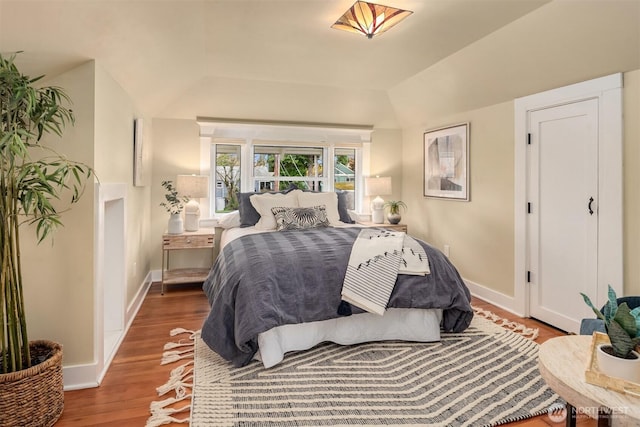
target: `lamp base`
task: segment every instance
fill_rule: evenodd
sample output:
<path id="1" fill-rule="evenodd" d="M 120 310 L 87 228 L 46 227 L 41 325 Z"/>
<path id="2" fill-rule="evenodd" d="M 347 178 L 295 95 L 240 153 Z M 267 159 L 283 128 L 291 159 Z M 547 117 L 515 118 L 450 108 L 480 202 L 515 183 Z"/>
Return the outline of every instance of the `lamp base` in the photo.
<path id="1" fill-rule="evenodd" d="M 380 224 L 384 223 L 384 200 L 378 195 L 371 203 L 372 222 L 376 224 Z"/>
<path id="2" fill-rule="evenodd" d="M 199 229 L 199 215 L 193 214 L 185 213 L 184 230 L 187 231 L 198 231 Z"/>
<path id="3" fill-rule="evenodd" d="M 185 207 L 185 216 L 184 227 L 185 231 L 198 231 L 199 227 L 199 223 L 200 213 L 199 204 L 194 200 L 190 200 Z"/>
<path id="4" fill-rule="evenodd" d="M 372 222 L 376 224 L 380 224 L 384 223 L 384 209 L 380 209 L 372 208 Z"/>

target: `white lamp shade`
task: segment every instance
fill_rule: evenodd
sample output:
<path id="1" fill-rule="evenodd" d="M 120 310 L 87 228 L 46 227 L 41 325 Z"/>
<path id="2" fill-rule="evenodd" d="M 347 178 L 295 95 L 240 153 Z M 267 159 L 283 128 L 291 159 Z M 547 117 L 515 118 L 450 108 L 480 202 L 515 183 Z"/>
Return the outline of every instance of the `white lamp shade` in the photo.
<path id="1" fill-rule="evenodd" d="M 369 177 L 365 179 L 365 196 L 373 196 L 390 195 L 392 192 L 392 184 L 391 177 Z"/>
<path id="2" fill-rule="evenodd" d="M 208 196 L 208 191 L 209 177 L 200 175 L 177 175 L 176 186 L 178 193 L 191 199 L 203 198 Z"/>

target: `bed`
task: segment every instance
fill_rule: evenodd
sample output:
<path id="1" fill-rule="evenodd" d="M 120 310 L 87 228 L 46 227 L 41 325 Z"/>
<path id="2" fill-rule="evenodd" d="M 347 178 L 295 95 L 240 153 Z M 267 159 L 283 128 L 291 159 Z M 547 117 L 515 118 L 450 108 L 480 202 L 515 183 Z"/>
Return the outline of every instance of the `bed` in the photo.
<path id="1" fill-rule="evenodd" d="M 266 368 L 277 365 L 288 352 L 305 350 L 325 341 L 347 344 L 379 340 L 438 341 L 441 330 L 459 332 L 467 328 L 473 316 L 469 292 L 455 268 L 442 253 L 424 242 L 419 241 L 428 257 L 430 275 L 398 275 L 383 316 L 366 312 L 358 307 L 342 301 L 341 292 L 351 250 L 362 228 L 348 222 L 348 216 L 340 215 L 337 204 L 339 196 L 334 193 L 312 193 L 318 196 L 302 195 L 299 190 L 280 197 L 273 195 L 263 207 L 259 201 L 251 204 L 259 214 L 246 224 L 241 223 L 242 208 L 219 236 L 220 252 L 203 287 L 212 308 L 202 327 L 202 338 L 209 347 L 236 366 L 243 366 L 255 359 L 260 359 Z M 321 214 L 325 225 L 288 229 L 280 228 L 279 217 L 268 214 L 284 206 L 289 205 L 286 212 L 313 209 Z M 322 216 L 328 205 L 330 213 Z M 244 203 L 259 198 L 255 195 Z"/>

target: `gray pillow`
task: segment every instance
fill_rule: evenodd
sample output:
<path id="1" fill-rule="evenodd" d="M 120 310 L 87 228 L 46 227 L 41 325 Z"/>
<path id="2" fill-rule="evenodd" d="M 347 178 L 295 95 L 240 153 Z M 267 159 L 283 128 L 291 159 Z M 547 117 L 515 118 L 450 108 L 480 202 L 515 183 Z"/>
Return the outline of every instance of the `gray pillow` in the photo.
<path id="1" fill-rule="evenodd" d="M 350 217 L 348 211 L 348 199 L 350 192 L 346 191 L 336 191 L 338 198 L 338 211 L 341 223 L 342 222 L 351 224 L 356 222 Z"/>
<path id="2" fill-rule="evenodd" d="M 276 219 L 276 230 L 280 231 L 287 230 L 302 230 L 329 226 L 329 221 L 327 217 L 325 205 L 319 205 L 312 207 L 302 207 L 298 208 L 282 207 L 278 207 L 270 208 Z"/>
<path id="3" fill-rule="evenodd" d="M 240 226 L 245 227 L 254 226 L 258 222 L 260 218 L 259 214 L 250 202 L 250 196 L 256 194 L 261 194 L 256 192 L 248 192 L 246 193 L 238 193 L 238 209 L 240 216 Z"/>

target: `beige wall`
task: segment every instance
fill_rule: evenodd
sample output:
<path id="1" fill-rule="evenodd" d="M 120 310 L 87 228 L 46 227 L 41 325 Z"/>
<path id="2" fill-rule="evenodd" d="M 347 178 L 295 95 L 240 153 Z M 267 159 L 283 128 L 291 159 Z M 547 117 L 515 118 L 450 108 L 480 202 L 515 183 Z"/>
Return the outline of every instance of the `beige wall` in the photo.
<path id="1" fill-rule="evenodd" d="M 390 176 L 392 179 L 392 194 L 383 197 L 384 201 L 395 200 L 401 200 L 402 190 L 403 169 L 402 158 L 403 147 L 402 142 L 402 131 L 395 129 L 375 129 L 372 135 L 372 141 L 370 147 L 370 158 L 369 171 L 371 176 Z M 365 199 L 363 202 L 363 210 L 368 213 L 369 200 Z"/>
<path id="2" fill-rule="evenodd" d="M 470 203 L 422 198 L 423 127 L 416 127 L 405 130 L 403 157 L 403 198 L 410 206 L 405 217 L 411 231 L 442 250 L 445 244 L 450 245 L 450 257 L 464 278 L 508 296 L 514 295 L 514 108 L 513 101 L 431 120 L 427 129 L 470 121 Z M 640 193 L 638 189 L 640 162 L 640 124 L 637 119 L 640 115 L 640 69 L 624 74 L 624 112 L 626 119 L 624 125 L 624 237 L 624 291 L 627 295 L 640 293 L 640 284 L 638 260 L 640 256 Z"/>
<path id="3" fill-rule="evenodd" d="M 137 188 L 132 186 L 133 168 L 133 120 L 137 116 L 132 101 L 119 85 L 95 61 L 90 61 L 45 83 L 62 87 L 71 97 L 76 118 L 75 126 L 67 129 L 62 143 L 54 142 L 57 149 L 71 159 L 83 162 L 93 167 L 101 183 L 127 183 L 126 242 L 126 307 L 130 304 L 144 282 L 145 277 L 151 268 L 149 210 L 150 186 Z M 51 240 L 36 246 L 33 227 L 22 227 L 22 246 L 28 323 L 31 339 L 49 339 L 62 343 L 65 351 L 64 366 L 94 363 L 97 357 L 94 353 L 94 325 L 95 315 L 94 274 L 95 222 L 94 188 L 91 182 L 80 202 L 62 215 L 63 226 Z M 149 124 L 146 136 L 150 142 L 151 125 Z"/>
<path id="4" fill-rule="evenodd" d="M 152 122 L 141 115 L 126 92 L 98 63 L 95 68 L 95 90 L 96 94 L 95 113 L 95 170 L 101 183 L 126 183 L 126 235 L 125 239 L 126 251 L 126 304 L 129 306 L 142 285 L 150 269 L 150 256 L 151 246 L 149 217 L 150 213 L 149 200 L 151 191 L 150 180 L 150 165 L 152 154 Z M 133 187 L 133 124 L 135 118 L 143 118 L 143 142 L 145 161 L 146 187 Z"/>
<path id="5" fill-rule="evenodd" d="M 62 214 L 63 227 L 54 234 L 53 239 L 36 246 L 33 227 L 21 227 L 22 260 L 24 273 L 24 288 L 30 339 L 47 339 L 62 343 L 65 352 L 64 365 L 93 361 L 93 278 L 94 272 L 93 241 L 93 199 L 94 195 L 93 184 L 89 183 L 86 192 L 78 204 L 74 205 L 71 210 Z M 94 64 L 90 62 L 45 83 L 62 87 L 72 99 L 76 120 L 75 127 L 68 127 L 61 141 L 53 137 L 47 137 L 47 141 L 61 153 L 74 160 L 93 166 L 94 158 Z"/>
<path id="6" fill-rule="evenodd" d="M 464 278 L 509 295 L 513 294 L 514 253 L 513 249 L 514 233 L 513 202 L 514 187 L 513 178 L 514 150 L 513 145 L 514 124 L 512 103 L 503 103 L 494 106 L 441 118 L 431 122 L 428 129 L 414 128 L 405 130 L 403 158 L 404 173 L 403 198 L 410 207 L 405 216 L 411 233 L 442 250 L 446 244 L 450 246 L 450 258 L 457 267 Z M 470 122 L 470 202 L 444 200 L 423 197 L 423 134 L 426 130 L 466 122 Z"/>

